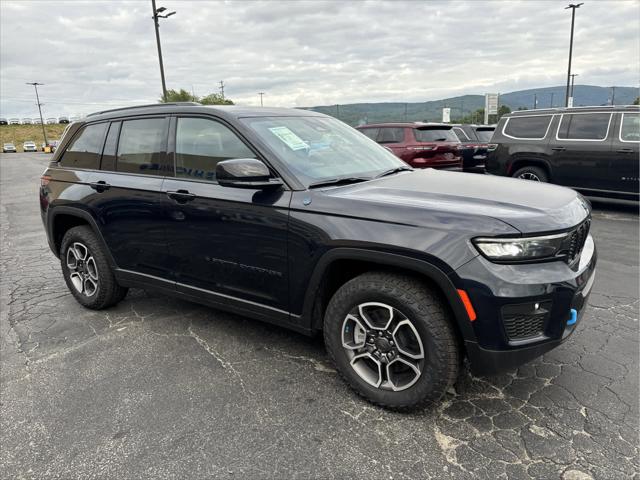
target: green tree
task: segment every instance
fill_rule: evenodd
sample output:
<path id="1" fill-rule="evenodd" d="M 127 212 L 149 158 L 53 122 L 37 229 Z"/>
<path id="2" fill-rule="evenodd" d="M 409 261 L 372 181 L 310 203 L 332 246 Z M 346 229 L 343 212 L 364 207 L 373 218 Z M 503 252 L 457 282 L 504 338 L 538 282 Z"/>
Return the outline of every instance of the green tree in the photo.
<path id="1" fill-rule="evenodd" d="M 640 105 L 640 97 L 638 97 L 634 100 L 633 105 Z"/>
<path id="2" fill-rule="evenodd" d="M 178 90 L 172 89 L 167 90 L 167 95 L 166 102 L 162 97 L 159 99 L 159 103 L 173 102 L 183 102 L 194 101 L 194 96 L 189 92 L 183 89 Z"/>
<path id="3" fill-rule="evenodd" d="M 219 94 L 213 93 L 203 97 L 196 96 L 184 89 L 174 90 L 176 89 L 167 90 L 167 97 L 166 102 L 162 97 L 159 99 L 159 103 L 173 102 L 198 102 L 204 105 L 233 105 L 234 103 L 232 100 L 224 98 Z"/>
<path id="4" fill-rule="evenodd" d="M 498 114 L 497 115 L 499 120 L 503 115 L 510 113 L 511 113 L 511 108 L 505 105 L 501 105 L 498 110 Z"/>
<path id="5" fill-rule="evenodd" d="M 229 99 L 223 98 L 220 94 L 212 93 L 208 95 L 199 99 L 199 102 L 204 105 L 232 105 L 235 103 Z"/>

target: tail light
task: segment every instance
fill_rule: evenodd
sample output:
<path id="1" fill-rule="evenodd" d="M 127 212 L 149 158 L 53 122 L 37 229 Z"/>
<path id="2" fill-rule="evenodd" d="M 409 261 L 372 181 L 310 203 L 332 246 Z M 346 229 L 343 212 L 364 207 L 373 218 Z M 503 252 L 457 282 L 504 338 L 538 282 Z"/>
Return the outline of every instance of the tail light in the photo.
<path id="1" fill-rule="evenodd" d="M 41 179 L 41 187 L 44 187 L 48 185 L 51 179 L 51 176 L 47 175 L 42 175 L 40 181 Z"/>
<path id="2" fill-rule="evenodd" d="M 491 152 L 497 149 L 498 145 L 499 144 L 494 143 L 491 143 L 487 144 L 487 151 Z"/>

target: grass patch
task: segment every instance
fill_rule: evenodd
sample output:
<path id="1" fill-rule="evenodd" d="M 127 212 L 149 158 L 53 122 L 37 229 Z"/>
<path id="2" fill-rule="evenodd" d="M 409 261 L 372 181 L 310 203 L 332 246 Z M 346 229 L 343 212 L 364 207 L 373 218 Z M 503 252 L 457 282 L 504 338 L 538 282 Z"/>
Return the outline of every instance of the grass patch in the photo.
<path id="1" fill-rule="evenodd" d="M 0 144 L 9 143 L 13 143 L 16 147 L 18 151 L 22 151 L 22 144 L 26 141 L 34 141 L 39 149 L 44 141 L 41 125 L 0 125 Z M 45 126 L 46 135 L 48 140 L 59 140 L 62 133 L 66 125 L 64 124 L 51 124 Z"/>

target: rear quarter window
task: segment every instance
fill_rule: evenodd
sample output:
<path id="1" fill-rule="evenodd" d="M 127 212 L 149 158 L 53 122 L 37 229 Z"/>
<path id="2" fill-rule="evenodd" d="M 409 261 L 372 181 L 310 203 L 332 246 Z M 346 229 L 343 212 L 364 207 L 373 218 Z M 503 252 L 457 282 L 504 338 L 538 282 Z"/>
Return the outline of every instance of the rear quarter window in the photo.
<path id="1" fill-rule="evenodd" d="M 545 137 L 552 119 L 552 115 L 536 115 L 538 116 L 522 117 L 509 117 L 503 130 L 503 134 L 509 137 L 520 139 L 532 139 L 530 140 L 542 139 Z"/>
<path id="2" fill-rule="evenodd" d="M 622 116 L 620 134 L 620 140 L 624 142 L 640 142 L 640 114 L 636 113 L 623 113 Z"/>
<path id="3" fill-rule="evenodd" d="M 99 123 L 99 124 L 89 125 L 81 129 L 71 141 L 62 156 L 60 163 L 64 167 L 88 169 L 99 169 L 102 150 L 108 123 Z"/>

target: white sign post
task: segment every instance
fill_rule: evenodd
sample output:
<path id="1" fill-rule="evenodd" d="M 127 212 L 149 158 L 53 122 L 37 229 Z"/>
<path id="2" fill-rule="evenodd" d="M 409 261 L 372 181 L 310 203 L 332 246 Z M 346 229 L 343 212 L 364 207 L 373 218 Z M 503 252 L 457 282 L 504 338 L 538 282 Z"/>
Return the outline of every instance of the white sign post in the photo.
<path id="1" fill-rule="evenodd" d="M 491 94 L 487 93 L 485 96 L 485 108 L 484 123 L 485 125 L 489 123 L 489 115 L 497 115 L 498 111 L 498 102 L 499 94 Z"/>
<path id="2" fill-rule="evenodd" d="M 571 95 L 568 99 L 568 105 L 566 106 L 570 107 L 573 107 L 573 100 L 574 100 L 572 96 Z"/>
<path id="3" fill-rule="evenodd" d="M 448 123 L 452 120 L 450 120 L 450 116 L 451 108 L 447 107 L 444 107 L 442 110 L 442 122 L 444 123 Z"/>

